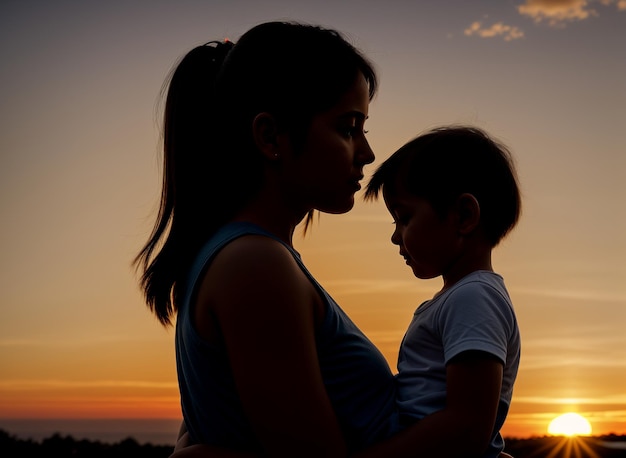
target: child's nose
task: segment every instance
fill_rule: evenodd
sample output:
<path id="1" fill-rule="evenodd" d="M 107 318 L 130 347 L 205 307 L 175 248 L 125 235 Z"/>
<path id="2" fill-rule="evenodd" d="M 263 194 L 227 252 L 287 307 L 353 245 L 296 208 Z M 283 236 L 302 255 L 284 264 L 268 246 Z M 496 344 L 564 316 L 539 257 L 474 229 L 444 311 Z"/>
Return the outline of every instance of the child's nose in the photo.
<path id="1" fill-rule="evenodd" d="M 393 232 L 391 238 L 391 240 L 392 244 L 399 245 L 400 245 L 401 238 L 396 227 Z"/>

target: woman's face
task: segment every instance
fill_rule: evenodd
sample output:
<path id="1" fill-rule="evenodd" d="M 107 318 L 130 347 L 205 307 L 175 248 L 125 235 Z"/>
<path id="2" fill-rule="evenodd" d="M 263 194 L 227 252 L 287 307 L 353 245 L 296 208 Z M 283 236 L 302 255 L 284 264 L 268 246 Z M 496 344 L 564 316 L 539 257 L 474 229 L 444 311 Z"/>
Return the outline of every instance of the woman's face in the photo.
<path id="1" fill-rule="evenodd" d="M 360 72 L 354 84 L 332 108 L 313 117 L 303 146 L 283 163 L 283 167 L 288 167 L 289 187 L 293 191 L 292 198 L 303 206 L 303 210 L 315 209 L 329 213 L 343 213 L 348 211 L 354 206 L 354 195 L 361 188 L 360 182 L 363 178 L 363 166 L 374 161 L 375 157 L 365 136 L 364 125 L 368 115 L 369 97 L 368 84 Z"/>

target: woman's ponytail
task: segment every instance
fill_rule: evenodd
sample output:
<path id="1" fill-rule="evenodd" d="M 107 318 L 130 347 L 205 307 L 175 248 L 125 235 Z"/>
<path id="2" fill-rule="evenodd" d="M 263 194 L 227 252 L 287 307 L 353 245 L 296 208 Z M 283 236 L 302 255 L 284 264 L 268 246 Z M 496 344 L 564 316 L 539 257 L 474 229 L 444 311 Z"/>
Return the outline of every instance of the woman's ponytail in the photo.
<path id="1" fill-rule="evenodd" d="M 163 122 L 163 181 L 159 212 L 155 226 L 148 241 L 135 259 L 135 265 L 143 269 L 141 284 L 148 305 L 163 325 L 171 324 L 171 318 L 176 309 L 175 304 L 176 286 L 182 272 L 187 266 L 194 251 L 206 235 L 207 218 L 202 218 L 202 207 L 207 189 L 201 189 L 206 181 L 199 175 L 206 172 L 212 158 L 218 153 L 213 146 L 215 135 L 215 82 L 227 55 L 234 45 L 231 41 L 219 42 L 213 41 L 193 49 L 178 63 L 168 79 Z M 163 246 L 154 258 L 153 253 L 162 242 Z M 191 220 L 196 219 L 197 225 Z"/>

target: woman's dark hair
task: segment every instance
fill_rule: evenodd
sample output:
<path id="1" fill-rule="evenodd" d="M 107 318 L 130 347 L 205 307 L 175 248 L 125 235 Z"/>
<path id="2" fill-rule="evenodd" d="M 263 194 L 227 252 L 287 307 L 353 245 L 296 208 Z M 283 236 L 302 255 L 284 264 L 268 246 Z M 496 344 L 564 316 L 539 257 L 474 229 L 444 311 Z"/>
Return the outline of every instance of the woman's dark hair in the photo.
<path id="1" fill-rule="evenodd" d="M 169 79 L 165 104 L 163 132 L 164 154 L 163 183 L 159 213 L 151 236 L 133 262 L 143 269 L 141 284 L 148 305 L 162 324 L 168 325 L 177 308 L 181 287 L 194 256 L 203 243 L 257 193 L 262 183 L 263 156 L 257 150 L 252 137 L 252 121 L 258 113 L 267 112 L 273 115 L 281 129 L 289 134 L 297 148 L 303 144 L 312 118 L 317 114 L 331 108 L 354 83 L 360 71 L 368 82 L 370 100 L 377 90 L 377 78 L 372 65 L 350 44 L 338 32 L 316 26 L 287 22 L 271 22 L 256 26 L 244 34 L 236 44 L 229 41 L 208 43 L 193 49 L 178 63 Z"/>
<path id="2" fill-rule="evenodd" d="M 368 200 L 376 198 L 381 190 L 390 195 L 402 191 L 427 200 L 441 218 L 445 216 L 462 193 L 473 194 L 480 206 L 481 224 L 490 243 L 494 246 L 517 224 L 521 210 L 521 199 L 517 176 L 512 157 L 508 149 L 479 128 L 468 126 L 447 126 L 433 129 L 408 142 L 380 165 L 368 183 L 364 197 Z"/>

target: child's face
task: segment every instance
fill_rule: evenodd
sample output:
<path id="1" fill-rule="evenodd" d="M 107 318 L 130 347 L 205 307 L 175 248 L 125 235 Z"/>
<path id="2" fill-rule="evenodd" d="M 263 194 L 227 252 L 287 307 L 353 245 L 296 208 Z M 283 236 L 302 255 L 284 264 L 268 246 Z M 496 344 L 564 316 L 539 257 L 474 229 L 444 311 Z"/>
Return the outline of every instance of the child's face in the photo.
<path id="1" fill-rule="evenodd" d="M 401 255 L 412 269 L 415 276 L 422 279 L 427 279 L 446 274 L 453 266 L 458 257 L 460 239 L 458 235 L 453 211 L 449 212 L 443 219 L 436 213 L 432 206 L 426 199 L 414 196 L 402 190 L 398 190 L 394 195 L 390 196 L 383 192 L 383 196 L 387 207 L 394 220 L 395 228 L 391 238 L 392 243 L 399 246 Z"/>

